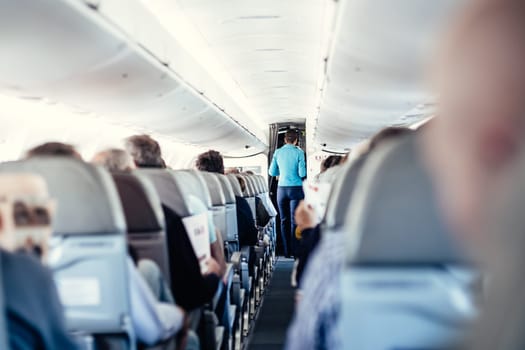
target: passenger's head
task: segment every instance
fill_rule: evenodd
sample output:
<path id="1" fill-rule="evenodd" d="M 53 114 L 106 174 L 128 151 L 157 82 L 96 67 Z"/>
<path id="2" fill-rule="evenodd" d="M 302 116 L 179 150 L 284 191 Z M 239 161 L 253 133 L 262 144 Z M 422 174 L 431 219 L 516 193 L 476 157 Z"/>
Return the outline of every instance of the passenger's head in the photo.
<path id="1" fill-rule="evenodd" d="M 93 158 L 91 162 L 94 164 L 100 165 L 104 167 L 111 172 L 128 172 L 134 169 L 135 165 L 133 160 L 131 156 L 126 151 L 119 149 L 107 149 L 109 150 L 102 151 L 96 154 Z"/>
<path id="2" fill-rule="evenodd" d="M 415 131 L 411 129 L 406 127 L 386 127 L 377 133 L 370 139 L 368 147 L 368 151 L 371 151 L 377 147 L 377 146 L 385 141 L 390 140 L 406 135 L 410 134 Z"/>
<path id="3" fill-rule="evenodd" d="M 285 143 L 288 144 L 296 145 L 298 141 L 298 132 L 294 129 L 290 129 L 286 131 L 284 141 L 285 139 Z"/>
<path id="4" fill-rule="evenodd" d="M 131 156 L 136 166 L 140 168 L 142 167 L 151 168 L 165 168 L 166 165 L 162 157 L 161 150 L 159 143 L 149 136 L 150 135 L 135 135 L 130 137 L 125 140 L 125 146 L 126 150 Z"/>
<path id="5" fill-rule="evenodd" d="M 222 155 L 218 152 L 213 150 L 210 150 L 206 152 L 199 155 L 196 161 L 196 168 L 201 171 L 206 171 L 208 172 L 224 174 L 224 168 L 223 159 Z"/>
<path id="6" fill-rule="evenodd" d="M 366 142 L 360 144 L 352 150 L 352 152 L 345 157 L 350 159 L 355 160 L 361 157 L 365 157 L 380 145 L 384 142 L 393 140 L 395 139 L 415 132 L 414 130 L 406 127 L 386 127 L 378 132 L 373 136 Z"/>
<path id="7" fill-rule="evenodd" d="M 246 182 L 244 178 L 241 174 L 236 174 L 237 181 L 239 182 L 241 189 L 242 192 L 244 193 L 246 189 Z"/>
<path id="8" fill-rule="evenodd" d="M 437 116 L 426 132 L 427 136 L 425 148 L 439 187 L 444 209 L 451 222 L 461 231 L 475 233 L 480 231 L 486 203 L 490 200 L 491 192 L 495 191 L 508 167 L 514 162 L 525 139 L 525 2 L 521 0 L 494 0 L 490 1 L 472 1 L 471 6 L 455 27 L 442 50 L 434 76 L 435 94 L 439 96 Z"/>
<path id="9" fill-rule="evenodd" d="M 231 168 L 226 168 L 225 170 L 225 174 L 240 174 L 240 172 L 239 168 L 235 167 L 229 167 Z"/>
<path id="10" fill-rule="evenodd" d="M 48 241 L 52 232 L 51 223 L 55 207 L 54 203 L 49 197 L 47 186 L 43 178 L 32 174 L 1 174 L 0 179 L 0 246 L 9 251 L 23 251 L 34 255 L 44 261 L 47 257 L 48 247 Z"/>
<path id="11" fill-rule="evenodd" d="M 31 149 L 26 152 L 26 158 L 31 158 L 43 156 L 57 156 L 70 157 L 75 158 L 81 160 L 82 158 L 81 156 L 72 145 L 59 142 L 47 142 Z"/>
<path id="12" fill-rule="evenodd" d="M 341 164 L 343 161 L 343 157 L 341 156 L 337 156 L 333 155 L 328 157 L 321 163 L 321 173 L 326 171 L 328 169 L 335 166 Z"/>

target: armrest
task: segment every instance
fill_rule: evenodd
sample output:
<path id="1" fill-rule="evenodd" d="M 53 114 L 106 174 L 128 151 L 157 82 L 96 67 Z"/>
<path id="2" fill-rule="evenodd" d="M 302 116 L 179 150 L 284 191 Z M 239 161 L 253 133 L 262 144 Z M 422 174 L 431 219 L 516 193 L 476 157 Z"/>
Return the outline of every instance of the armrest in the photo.
<path id="1" fill-rule="evenodd" d="M 232 263 L 227 263 L 226 265 L 226 269 L 225 273 L 223 277 L 223 282 L 227 287 L 227 289 L 229 289 L 228 287 L 231 286 L 232 281 L 233 281 L 234 272 L 234 267 Z"/>
<path id="2" fill-rule="evenodd" d="M 242 261 L 242 256 L 241 252 L 235 252 L 231 255 L 231 259 L 230 261 L 233 266 L 237 268 L 238 268 L 243 260 Z"/>

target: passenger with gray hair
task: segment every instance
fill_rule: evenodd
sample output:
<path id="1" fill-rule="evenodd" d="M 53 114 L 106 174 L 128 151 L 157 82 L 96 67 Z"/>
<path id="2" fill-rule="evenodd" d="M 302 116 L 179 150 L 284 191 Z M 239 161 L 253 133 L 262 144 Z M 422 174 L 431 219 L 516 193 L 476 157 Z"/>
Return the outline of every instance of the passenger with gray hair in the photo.
<path id="1" fill-rule="evenodd" d="M 134 161 L 130 154 L 124 150 L 120 149 L 112 148 L 100 152 L 95 155 L 92 159 L 91 163 L 105 167 L 108 171 L 113 172 L 128 172 L 136 168 Z"/>
<path id="2" fill-rule="evenodd" d="M 145 134 L 140 135 L 134 135 L 125 139 L 125 149 L 131 156 L 136 166 L 140 168 L 166 168 L 166 165 L 162 157 L 161 150 L 159 143 L 150 136 Z"/>

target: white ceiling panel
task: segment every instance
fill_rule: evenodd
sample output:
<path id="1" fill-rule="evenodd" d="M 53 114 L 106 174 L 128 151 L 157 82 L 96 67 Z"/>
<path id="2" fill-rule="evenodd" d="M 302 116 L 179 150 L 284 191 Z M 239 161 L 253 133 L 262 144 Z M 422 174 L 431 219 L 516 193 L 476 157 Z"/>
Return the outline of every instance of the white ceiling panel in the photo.
<path id="1" fill-rule="evenodd" d="M 452 0 L 429 1 L 425 0 L 349 0 L 342 3 L 338 19 L 338 26 L 333 45 L 333 49 L 328 61 L 328 73 L 320 112 L 315 127 L 315 142 L 319 145 L 334 150 L 348 149 L 385 126 L 411 123 L 417 121 L 403 116 L 419 105 L 433 99 L 427 92 L 424 73 L 440 35 L 458 9 L 463 5 L 464 1 Z"/>
<path id="2" fill-rule="evenodd" d="M 119 125 L 154 133 L 175 141 L 215 148 L 232 155 L 252 154 L 265 149 L 265 142 L 246 126 L 233 119 L 228 113 L 236 108 L 234 103 L 227 104 L 227 111 L 182 79 L 171 67 L 171 59 L 175 57 L 184 63 L 183 67 L 194 72 L 204 81 L 208 78 L 195 64 L 151 14 L 138 1 L 101 0 L 98 8 L 88 7 L 84 2 L 73 0 L 18 0 L 0 2 L 0 91 L 11 96 L 23 96 L 57 101 L 100 116 L 107 121 Z M 218 90 L 217 86 L 213 83 L 206 85 L 209 91 Z M 122 10 L 123 4 L 130 5 Z"/>
<path id="3" fill-rule="evenodd" d="M 189 22 L 202 42 L 209 61 L 234 83 L 239 92 L 253 111 L 252 117 L 265 126 L 274 122 L 305 120 L 309 116 L 314 116 L 316 112 L 318 85 L 324 48 L 326 12 L 332 0 L 270 0 L 266 1 L 250 0 L 226 0 L 222 1 L 210 0 L 149 0 L 143 2 L 169 27 L 169 19 L 177 15 L 182 16 Z M 188 32 L 172 29 L 171 34 L 183 43 Z"/>

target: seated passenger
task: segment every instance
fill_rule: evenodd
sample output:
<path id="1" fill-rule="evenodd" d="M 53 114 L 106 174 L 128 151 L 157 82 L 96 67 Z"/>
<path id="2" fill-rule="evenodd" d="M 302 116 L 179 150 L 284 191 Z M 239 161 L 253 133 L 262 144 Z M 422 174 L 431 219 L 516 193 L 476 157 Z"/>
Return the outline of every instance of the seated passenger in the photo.
<path id="1" fill-rule="evenodd" d="M 301 280 L 301 290 L 298 298 L 299 300 L 292 323 L 288 331 L 286 349 L 340 349 L 340 340 L 336 325 L 340 308 L 340 298 L 338 286 L 338 278 L 344 264 L 346 253 L 345 235 L 341 234 L 324 235 L 309 258 Z M 368 154 L 374 150 L 377 145 L 383 142 L 412 132 L 411 128 L 397 128 L 393 130 L 386 128 L 374 136 L 369 143 L 365 153 L 361 154 L 357 161 L 365 161 Z M 304 220 L 304 226 L 310 226 L 311 218 Z M 298 216 L 313 214 L 313 212 L 308 211 Z"/>
<path id="2" fill-rule="evenodd" d="M 255 225 L 255 219 L 248 203 L 243 197 L 236 196 L 237 221 L 239 245 L 242 247 L 256 245 L 258 241 L 258 231 Z M 196 168 L 201 171 L 205 171 L 215 173 L 224 174 L 224 170 L 223 157 L 219 152 L 212 150 L 199 155 L 196 162 Z M 245 185 L 243 177 L 237 177 L 239 179 L 243 192 Z"/>
<path id="3" fill-rule="evenodd" d="M 108 171 L 113 172 L 129 172 L 136 168 L 136 167 L 130 154 L 123 150 L 114 148 L 99 152 L 92 158 L 91 163 L 105 167 Z"/>
<path id="4" fill-rule="evenodd" d="M 156 297 L 158 301 L 171 303 L 175 303 L 170 289 L 161 273 L 160 269 L 154 261 L 147 259 L 140 259 L 134 248 L 130 245 L 128 245 L 129 252 L 135 264 L 143 277 Z M 126 151 L 119 149 L 109 149 L 97 153 L 93 158 L 91 162 L 102 166 L 112 173 L 129 172 L 136 168 L 132 158 Z"/>
<path id="5" fill-rule="evenodd" d="M 328 157 L 321 163 L 321 167 L 320 172 L 322 173 L 326 171 L 326 170 L 342 163 L 344 158 L 341 156 L 340 156 L 333 155 Z"/>
<path id="6" fill-rule="evenodd" d="M 77 349 L 76 345 L 70 337 L 65 324 L 63 308 L 50 270 L 43 266 L 41 262 L 29 254 L 15 253 L 18 229 L 14 214 L 15 201 L 22 201 L 27 208 L 34 214 L 37 210 L 42 213 L 42 207 L 33 205 L 36 201 L 46 207 L 49 201 L 47 187 L 43 179 L 36 175 L 0 175 L 0 236 L 1 284 L 3 288 L 8 338 L 11 349 Z M 34 226 L 34 231 L 47 237 L 50 233 L 51 229 L 48 222 L 43 225 Z M 24 203 L 27 198 L 31 198 L 31 203 Z"/>
<path id="7" fill-rule="evenodd" d="M 178 307 L 168 303 L 162 303 L 157 301 L 143 278 L 133 264 L 132 259 L 128 258 L 128 272 L 130 287 L 131 318 L 136 337 L 139 342 L 148 345 L 153 345 L 161 341 L 166 340 L 172 337 L 182 328 L 185 315 L 184 311 Z M 57 155 L 76 158 L 81 160 L 79 153 L 71 146 L 56 142 L 52 142 L 34 148 L 27 153 L 27 157 L 52 156 Z"/>
<path id="8" fill-rule="evenodd" d="M 77 159 L 82 160 L 82 157 L 72 145 L 59 142 L 47 142 L 31 149 L 26 152 L 26 158 L 31 158 L 37 156 L 61 156 L 72 157 Z"/>
<path id="9" fill-rule="evenodd" d="M 208 273 L 202 276 L 200 266 L 188 236 L 181 217 L 171 209 L 163 204 L 163 209 L 166 222 L 166 230 L 169 248 L 172 291 L 178 304 L 188 311 L 204 305 L 212 299 L 218 288 L 222 269 L 218 262 L 213 257 L 208 260 Z M 136 166 L 140 168 L 165 168 L 159 144 L 147 135 L 137 135 L 126 139 L 126 149 L 131 155 Z M 215 243 L 217 237 L 210 231 L 210 241 Z"/>

